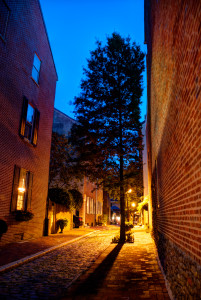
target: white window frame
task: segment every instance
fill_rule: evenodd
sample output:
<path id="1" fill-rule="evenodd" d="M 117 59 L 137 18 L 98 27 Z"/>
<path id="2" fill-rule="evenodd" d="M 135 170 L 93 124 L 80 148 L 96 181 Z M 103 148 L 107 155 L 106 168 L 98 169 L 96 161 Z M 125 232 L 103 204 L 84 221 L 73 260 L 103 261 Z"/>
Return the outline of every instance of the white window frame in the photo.
<path id="1" fill-rule="evenodd" d="M 32 71 L 32 78 L 37 85 L 39 85 L 39 80 L 41 65 L 41 60 L 36 52 L 34 54 L 33 64 Z M 37 66 L 37 62 L 39 62 L 39 66 Z"/>

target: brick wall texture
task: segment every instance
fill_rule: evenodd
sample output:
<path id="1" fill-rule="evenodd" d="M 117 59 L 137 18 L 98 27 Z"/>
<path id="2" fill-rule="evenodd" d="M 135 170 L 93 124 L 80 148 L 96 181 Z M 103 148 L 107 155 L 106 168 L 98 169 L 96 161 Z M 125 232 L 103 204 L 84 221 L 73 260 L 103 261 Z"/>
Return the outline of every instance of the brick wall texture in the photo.
<path id="1" fill-rule="evenodd" d="M 23 0 L 19 1 L 9 0 L 5 0 L 10 10 L 5 39 L 0 38 L 0 208 L 0 219 L 5 220 L 8 225 L 8 232 L 2 236 L 1 243 L 5 243 L 15 240 L 19 233 L 24 233 L 25 239 L 43 235 L 43 224 L 45 216 L 45 210 L 48 184 L 49 164 L 54 103 L 55 91 L 57 76 L 49 44 L 39 3 L 37 0 Z M 31 207 L 34 214 L 34 218 L 27 222 L 19 222 L 15 221 L 10 211 L 12 189 L 14 169 L 14 164 L 33 173 L 33 179 L 32 200 Z M 32 105 L 40 111 L 40 116 L 37 146 L 34 147 L 19 136 L 19 131 L 24 95 Z M 33 64 L 34 52 L 38 54 L 41 60 L 41 67 L 39 81 L 39 86 L 31 78 Z"/>
<path id="2" fill-rule="evenodd" d="M 149 136 L 148 141 L 149 175 L 149 183 L 152 188 L 153 214 L 153 226 L 157 240 L 162 235 L 166 242 L 179 250 L 174 252 L 189 258 L 189 261 L 196 262 L 198 269 L 201 264 L 201 95 L 200 91 L 201 85 L 201 4 L 200 0 L 145 0 L 145 38 L 148 49 L 147 59 L 148 89 L 148 110 L 147 123 Z M 168 252 L 163 248 L 164 264 L 167 264 Z M 186 278 L 180 286 L 189 286 L 191 281 Z M 189 294 L 197 299 L 198 294 L 192 294 L 186 291 L 180 294 L 185 295 Z M 183 272 L 178 266 L 177 272 Z M 169 262 L 171 266 L 171 260 L 169 256 Z"/>

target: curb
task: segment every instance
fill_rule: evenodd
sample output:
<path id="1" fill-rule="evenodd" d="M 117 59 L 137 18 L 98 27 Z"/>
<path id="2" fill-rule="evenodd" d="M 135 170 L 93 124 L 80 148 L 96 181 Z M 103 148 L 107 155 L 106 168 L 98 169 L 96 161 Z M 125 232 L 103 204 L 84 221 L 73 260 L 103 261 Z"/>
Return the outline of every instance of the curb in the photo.
<path id="1" fill-rule="evenodd" d="M 54 246 L 51 247 L 36 253 L 18 260 L 2 266 L 0 268 L 0 273 L 7 271 L 25 263 L 31 261 L 44 255 L 59 248 L 77 241 L 90 235 L 94 233 L 95 231 L 91 232 L 89 232 L 89 233 L 71 240 L 58 245 Z"/>

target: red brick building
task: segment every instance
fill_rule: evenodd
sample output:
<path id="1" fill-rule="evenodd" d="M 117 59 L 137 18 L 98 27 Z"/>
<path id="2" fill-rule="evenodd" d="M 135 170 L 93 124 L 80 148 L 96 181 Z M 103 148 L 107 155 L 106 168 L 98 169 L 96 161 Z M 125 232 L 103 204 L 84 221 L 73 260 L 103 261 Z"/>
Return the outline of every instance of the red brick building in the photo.
<path id="1" fill-rule="evenodd" d="M 5 243 L 22 239 L 28 239 L 33 237 L 42 236 L 43 232 L 48 185 L 49 164 L 54 103 L 55 91 L 57 76 L 45 26 L 39 2 L 38 0 L 23 0 L 19 1 L 7 0 L 0 0 L 0 36 L 0 219 L 6 222 L 8 229 L 3 235 L 1 239 L 1 243 Z M 30 210 L 34 215 L 32 219 L 28 221 L 18 221 L 24 217 L 18 215 L 22 212 L 27 216 Z"/>
<path id="2" fill-rule="evenodd" d="M 147 60 L 148 72 L 148 115 L 147 119 L 148 137 L 148 143 L 149 189 L 152 190 L 151 199 L 153 203 L 153 225 L 154 233 L 161 263 L 175 299 L 200 299 L 201 295 L 201 202 L 201 79 L 201 0 L 145 0 L 145 39 L 148 49 Z"/>

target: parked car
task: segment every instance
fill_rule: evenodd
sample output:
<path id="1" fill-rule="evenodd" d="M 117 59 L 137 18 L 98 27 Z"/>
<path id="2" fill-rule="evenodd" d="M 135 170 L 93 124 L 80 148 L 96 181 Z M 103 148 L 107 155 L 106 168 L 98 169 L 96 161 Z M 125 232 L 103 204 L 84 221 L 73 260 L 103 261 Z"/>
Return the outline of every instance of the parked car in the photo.
<path id="1" fill-rule="evenodd" d="M 83 222 L 81 217 L 74 215 L 73 216 L 73 228 L 78 228 L 83 225 Z"/>

